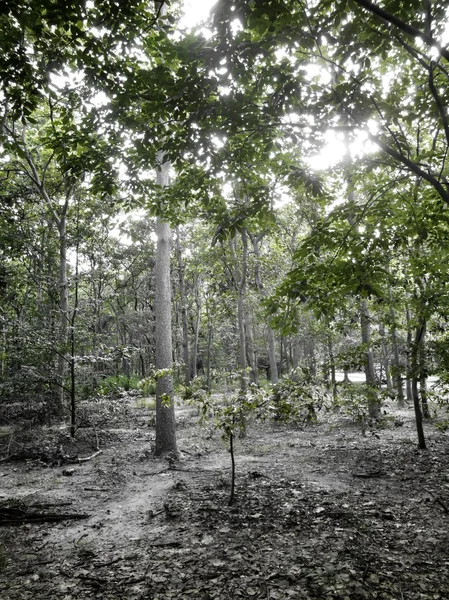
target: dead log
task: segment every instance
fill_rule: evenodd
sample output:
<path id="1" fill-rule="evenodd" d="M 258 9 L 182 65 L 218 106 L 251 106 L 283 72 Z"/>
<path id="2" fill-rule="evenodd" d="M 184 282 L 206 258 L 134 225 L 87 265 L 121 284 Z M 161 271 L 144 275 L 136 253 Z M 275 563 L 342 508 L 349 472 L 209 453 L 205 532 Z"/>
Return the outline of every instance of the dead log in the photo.
<path id="1" fill-rule="evenodd" d="M 77 520 L 88 519 L 92 515 L 73 513 L 49 513 L 29 512 L 14 508 L 0 508 L 0 526 L 13 525 L 19 525 L 25 523 L 61 522 L 67 520 Z"/>

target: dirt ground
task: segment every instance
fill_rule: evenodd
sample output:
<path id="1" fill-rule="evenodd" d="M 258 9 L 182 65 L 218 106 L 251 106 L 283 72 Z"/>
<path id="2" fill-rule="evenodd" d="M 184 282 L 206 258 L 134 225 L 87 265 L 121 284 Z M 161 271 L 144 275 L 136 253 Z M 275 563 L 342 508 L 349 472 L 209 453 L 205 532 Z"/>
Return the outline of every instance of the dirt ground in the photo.
<path id="1" fill-rule="evenodd" d="M 325 415 L 320 423 L 303 429 L 277 424 L 251 425 L 246 439 L 236 443 L 237 479 L 236 502 L 229 508 L 230 456 L 216 432 L 199 427 L 192 407 L 178 408 L 178 442 L 181 460 L 154 459 L 151 452 L 154 435 L 148 408 L 125 399 L 128 405 L 120 417 L 98 432 L 102 453 L 81 464 L 61 464 L 57 456 L 88 457 L 95 453 L 96 440 L 92 430 L 79 430 L 77 443 L 71 442 L 65 430 L 43 430 L 40 442 L 55 459 L 45 463 L 41 457 L 0 463 L 0 515 L 4 515 L 0 533 L 0 600 L 133 600 L 262 598 L 266 600 L 301 599 L 342 599 L 447 600 L 449 596 L 449 436 L 426 424 L 428 450 L 418 451 L 412 410 L 391 410 L 385 428 L 365 432 L 342 417 Z M 68 514 L 70 518 L 58 522 L 30 522 L 6 525 L 5 516 L 16 514 Z M 50 451 L 56 443 L 63 446 Z"/>

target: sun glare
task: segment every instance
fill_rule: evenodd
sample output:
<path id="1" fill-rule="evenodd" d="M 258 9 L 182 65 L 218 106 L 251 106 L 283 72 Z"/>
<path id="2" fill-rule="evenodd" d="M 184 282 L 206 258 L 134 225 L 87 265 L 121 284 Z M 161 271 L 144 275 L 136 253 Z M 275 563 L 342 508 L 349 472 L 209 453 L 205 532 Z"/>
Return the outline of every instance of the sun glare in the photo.
<path id="1" fill-rule="evenodd" d="M 211 9 L 216 4 L 218 0 L 184 0 L 183 13 L 179 24 L 183 28 L 190 29 L 204 22 L 209 15 Z"/>

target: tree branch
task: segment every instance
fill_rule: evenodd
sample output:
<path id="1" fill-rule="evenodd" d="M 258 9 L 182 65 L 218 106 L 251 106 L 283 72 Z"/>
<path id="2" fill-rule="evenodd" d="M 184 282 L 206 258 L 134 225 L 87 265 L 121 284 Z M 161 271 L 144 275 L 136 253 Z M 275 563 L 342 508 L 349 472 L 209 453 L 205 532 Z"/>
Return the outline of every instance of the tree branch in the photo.
<path id="1" fill-rule="evenodd" d="M 372 3 L 371 0 L 354 0 L 357 4 L 374 14 L 380 17 L 389 23 L 400 29 L 409 35 L 415 38 L 421 38 L 427 45 L 436 49 L 442 57 L 449 61 L 449 50 L 446 48 L 442 48 L 438 42 L 433 37 L 418 29 L 406 23 L 401 19 L 393 15 L 382 8 Z"/>
<path id="2" fill-rule="evenodd" d="M 449 205 L 449 190 L 446 190 L 444 185 L 434 176 L 420 168 L 420 166 L 402 154 L 396 151 L 383 141 L 377 136 L 367 131 L 368 135 L 368 138 L 382 149 L 388 155 L 405 166 L 415 174 L 424 179 L 432 185 L 438 193 L 445 203 Z"/>

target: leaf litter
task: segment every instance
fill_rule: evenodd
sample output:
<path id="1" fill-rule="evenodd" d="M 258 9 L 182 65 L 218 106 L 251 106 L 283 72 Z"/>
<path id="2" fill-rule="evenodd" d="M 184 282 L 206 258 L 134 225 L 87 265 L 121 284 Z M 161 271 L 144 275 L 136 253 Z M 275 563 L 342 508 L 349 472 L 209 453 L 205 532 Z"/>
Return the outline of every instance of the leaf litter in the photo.
<path id="1" fill-rule="evenodd" d="M 149 451 L 154 432 L 131 423 L 111 437 L 95 461 L 78 466 L 70 478 L 63 477 L 61 468 L 45 466 L 37 461 L 2 464 L 0 501 L 19 497 L 23 504 L 63 505 L 70 500 L 73 511 L 92 515 L 88 522 L 37 523 L 0 527 L 0 597 L 4 600 L 69 600 L 98 599 L 107 600 L 230 599 L 234 598 L 328 600 L 446 600 L 449 596 L 449 437 L 428 427 L 429 450 L 417 451 L 411 415 L 402 429 L 386 428 L 369 437 L 348 423 L 322 423 L 302 430 L 278 425 L 253 425 L 237 447 L 237 492 L 235 504 L 229 507 L 229 455 L 218 439 L 207 437 L 192 419 L 185 419 L 178 435 L 183 458 L 176 463 L 153 459 Z"/>

